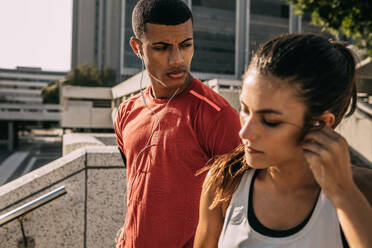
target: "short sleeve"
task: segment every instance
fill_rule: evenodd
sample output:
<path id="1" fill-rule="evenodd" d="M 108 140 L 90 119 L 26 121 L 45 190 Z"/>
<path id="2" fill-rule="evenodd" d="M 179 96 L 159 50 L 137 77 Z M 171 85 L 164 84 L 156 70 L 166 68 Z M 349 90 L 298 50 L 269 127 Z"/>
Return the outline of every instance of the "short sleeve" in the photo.
<path id="1" fill-rule="evenodd" d="M 116 115 L 114 123 L 114 129 L 115 131 L 117 144 L 122 153 L 124 154 L 123 142 L 122 135 L 122 128 L 123 112 L 123 108 L 124 104 L 121 104 L 118 109 Z"/>
<path id="2" fill-rule="evenodd" d="M 205 138 L 206 138 L 206 144 L 209 157 L 213 157 L 216 155 L 220 155 L 231 152 L 233 150 L 240 144 L 241 144 L 241 140 L 239 136 L 240 126 L 240 122 L 238 114 L 233 108 L 224 108 L 216 114 L 214 118 L 209 121 L 207 126 Z"/>

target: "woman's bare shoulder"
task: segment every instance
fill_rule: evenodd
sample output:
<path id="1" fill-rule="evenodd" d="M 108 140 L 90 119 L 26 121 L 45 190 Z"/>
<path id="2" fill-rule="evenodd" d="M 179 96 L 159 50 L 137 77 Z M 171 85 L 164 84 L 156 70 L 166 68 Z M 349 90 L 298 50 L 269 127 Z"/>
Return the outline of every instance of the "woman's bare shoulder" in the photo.
<path id="1" fill-rule="evenodd" d="M 372 206 L 372 169 L 368 168 L 360 167 L 353 166 L 352 168 L 354 180 L 361 192 L 363 193 L 370 203 Z"/>

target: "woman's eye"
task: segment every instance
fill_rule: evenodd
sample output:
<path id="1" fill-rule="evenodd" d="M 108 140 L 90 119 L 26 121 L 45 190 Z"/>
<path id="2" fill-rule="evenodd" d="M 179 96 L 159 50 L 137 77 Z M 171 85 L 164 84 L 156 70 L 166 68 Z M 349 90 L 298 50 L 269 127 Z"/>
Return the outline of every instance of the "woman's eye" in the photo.
<path id="1" fill-rule="evenodd" d="M 281 124 L 280 122 L 276 122 L 265 120 L 267 119 L 262 119 L 263 124 L 270 127 L 275 127 Z"/>

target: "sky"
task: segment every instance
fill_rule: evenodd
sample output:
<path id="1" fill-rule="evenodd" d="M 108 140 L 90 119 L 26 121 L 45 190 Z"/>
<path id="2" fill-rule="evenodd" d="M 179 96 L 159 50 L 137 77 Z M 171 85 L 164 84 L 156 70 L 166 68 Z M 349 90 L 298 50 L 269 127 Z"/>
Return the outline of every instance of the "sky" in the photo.
<path id="1" fill-rule="evenodd" d="M 44 70 L 63 71 L 67 71 L 70 69 L 71 59 L 72 17 L 72 0 L 0 0 L 0 68 L 14 69 L 18 66 L 40 67 Z"/>

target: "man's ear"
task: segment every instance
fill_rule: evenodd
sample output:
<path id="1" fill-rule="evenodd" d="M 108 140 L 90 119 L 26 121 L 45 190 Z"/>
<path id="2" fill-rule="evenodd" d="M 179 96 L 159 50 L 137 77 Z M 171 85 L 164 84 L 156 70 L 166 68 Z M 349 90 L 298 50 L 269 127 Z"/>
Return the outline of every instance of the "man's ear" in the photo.
<path id="1" fill-rule="evenodd" d="M 135 37 L 131 37 L 130 40 L 130 45 L 134 53 L 139 57 L 141 57 L 143 55 L 142 50 L 142 45 L 141 41 L 137 38 Z"/>
<path id="2" fill-rule="evenodd" d="M 316 122 L 320 123 L 326 126 L 333 128 L 333 127 L 335 123 L 335 118 L 334 114 L 330 113 L 332 112 L 326 111 L 318 118 L 317 118 Z M 313 124 L 316 126 L 316 123 Z"/>

